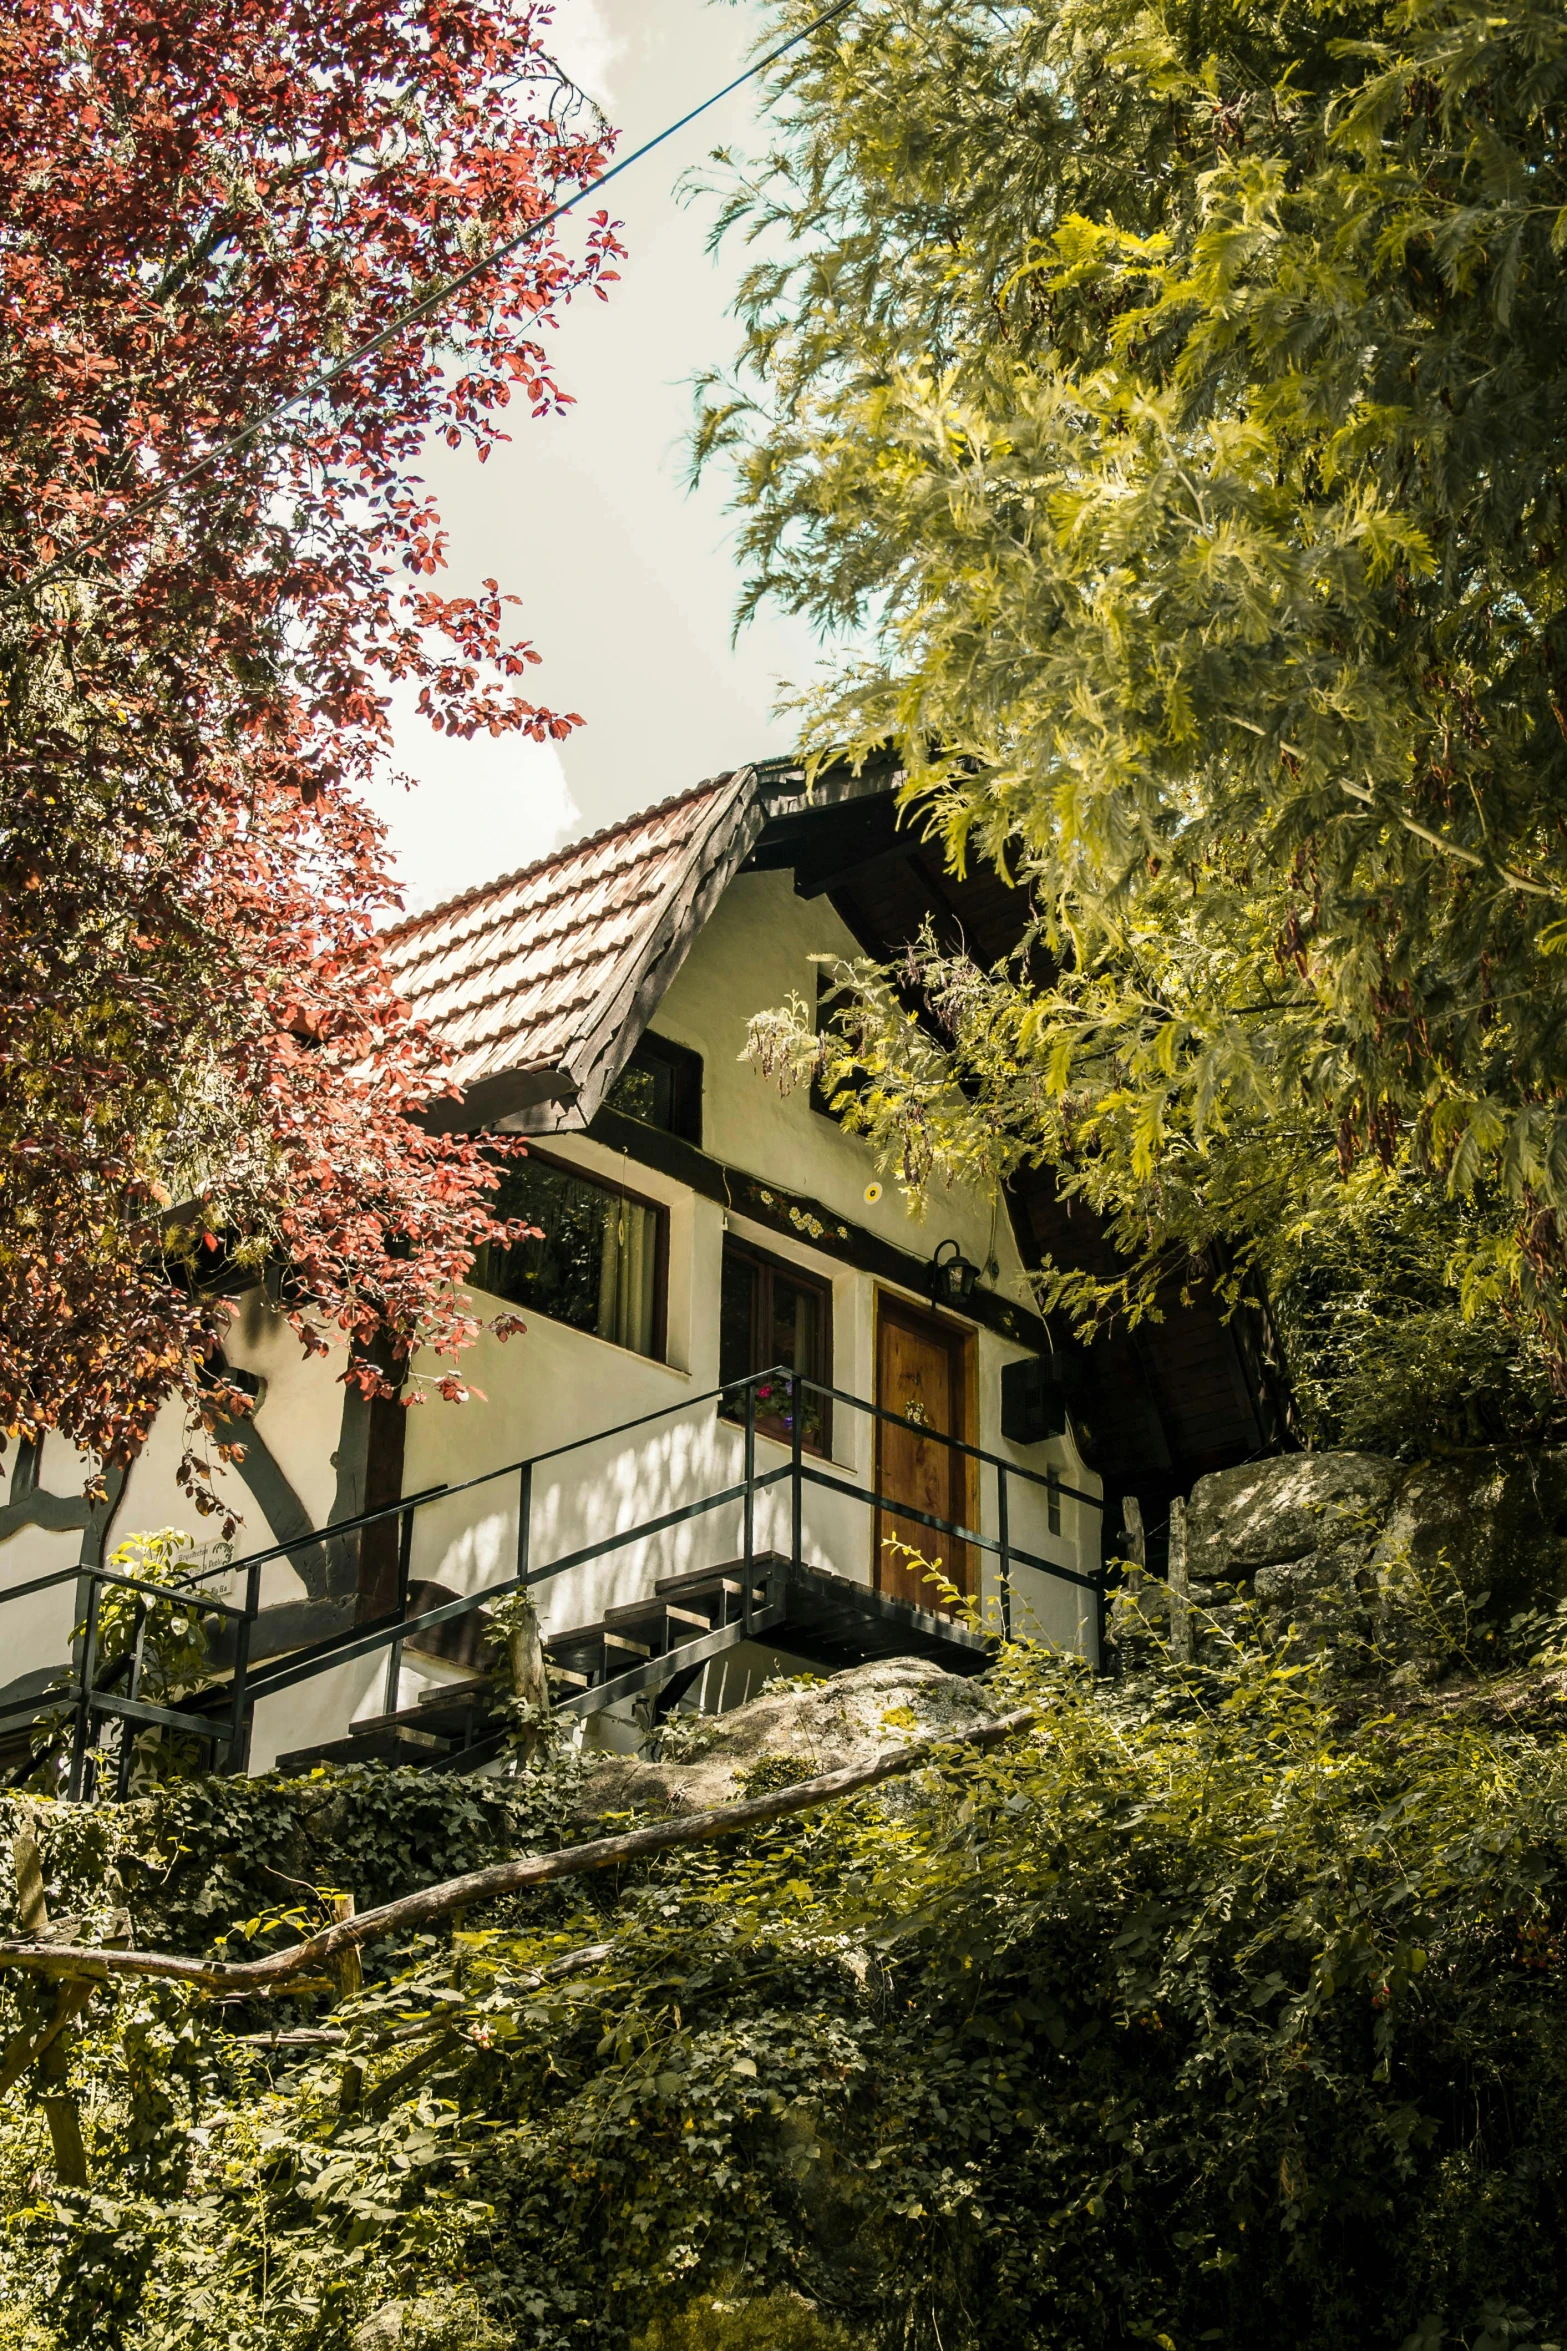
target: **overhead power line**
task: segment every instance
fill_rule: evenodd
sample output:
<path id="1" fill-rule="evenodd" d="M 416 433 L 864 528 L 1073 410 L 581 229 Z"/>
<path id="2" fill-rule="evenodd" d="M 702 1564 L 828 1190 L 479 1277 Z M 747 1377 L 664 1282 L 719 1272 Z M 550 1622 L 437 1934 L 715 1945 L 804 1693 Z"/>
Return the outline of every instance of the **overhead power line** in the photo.
<path id="1" fill-rule="evenodd" d="M 114 518 L 90 532 L 30 584 L 36 587 L 67 572 L 77 556 L 162 503 L 324 393 L 415 324 L 430 316 L 603 188 L 844 13 L 855 0 L 835 0 L 832 5 L 745 68 L 740 74 L 507 240 L 501 242 L 456 275 L 442 281 L 351 352 L 315 374 L 295 392 L 284 396 L 246 425 L 224 437 L 178 473 L 154 485 Z"/>

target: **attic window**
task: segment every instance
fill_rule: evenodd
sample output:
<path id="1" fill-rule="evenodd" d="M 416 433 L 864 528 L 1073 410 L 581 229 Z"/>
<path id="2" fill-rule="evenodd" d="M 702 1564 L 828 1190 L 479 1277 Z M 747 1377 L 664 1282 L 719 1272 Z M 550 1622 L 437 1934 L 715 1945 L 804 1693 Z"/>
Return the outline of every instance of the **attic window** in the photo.
<path id="1" fill-rule="evenodd" d="M 644 1036 L 605 1098 L 609 1108 L 701 1147 L 703 1060 L 699 1053 L 651 1035 Z"/>

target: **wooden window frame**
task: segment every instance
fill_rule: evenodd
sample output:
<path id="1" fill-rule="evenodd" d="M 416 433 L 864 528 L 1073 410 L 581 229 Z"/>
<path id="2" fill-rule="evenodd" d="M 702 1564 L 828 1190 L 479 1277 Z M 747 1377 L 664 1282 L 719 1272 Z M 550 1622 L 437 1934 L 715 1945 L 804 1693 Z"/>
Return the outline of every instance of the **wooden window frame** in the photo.
<path id="1" fill-rule="evenodd" d="M 674 1136 L 698 1149 L 702 1148 L 704 1067 L 702 1054 L 649 1031 L 645 1033 L 622 1067 L 615 1083 L 638 1066 L 659 1063 L 669 1076 L 670 1115 L 667 1121 L 637 1119 L 637 1123 Z M 613 1084 L 604 1097 L 606 1104 L 624 1117 L 637 1118 L 636 1112 L 615 1105 Z"/>
<path id="2" fill-rule="evenodd" d="M 757 1270 L 764 1286 L 758 1295 L 758 1311 L 753 1322 L 750 1373 L 769 1368 L 767 1363 L 756 1361 L 758 1329 L 771 1329 L 770 1284 L 780 1274 L 795 1287 L 817 1294 L 821 1309 L 819 1350 L 821 1358 L 819 1367 L 803 1374 L 831 1386 L 833 1359 L 833 1285 L 831 1279 L 765 1249 L 741 1235 L 726 1231 L 723 1236 L 723 1256 L 743 1258 Z M 821 1439 L 815 1443 L 801 1436 L 802 1450 L 824 1459 L 831 1459 L 833 1414 L 831 1397 L 820 1397 Z M 791 1443 L 791 1432 L 782 1425 L 782 1416 L 757 1413 L 757 1432 L 787 1446 Z M 725 1419 L 744 1420 L 744 1405 L 727 1412 L 720 1401 L 720 1413 Z M 722 1269 L 719 1306 L 722 1313 Z"/>
<path id="3" fill-rule="evenodd" d="M 643 1194 L 618 1179 L 606 1177 L 529 1143 L 525 1164 L 537 1164 L 617 1200 L 652 1212 L 656 1220 L 652 1344 L 652 1352 L 645 1355 L 611 1340 L 598 1340 L 639 1361 L 667 1364 L 669 1205 Z M 541 1306 L 524 1299 L 504 1299 L 507 1304 L 522 1306 L 561 1329 L 576 1331 L 580 1336 L 598 1339 L 598 1334 L 562 1320 Z M 490 1295 L 506 1298 L 503 1292 L 491 1290 Z"/>

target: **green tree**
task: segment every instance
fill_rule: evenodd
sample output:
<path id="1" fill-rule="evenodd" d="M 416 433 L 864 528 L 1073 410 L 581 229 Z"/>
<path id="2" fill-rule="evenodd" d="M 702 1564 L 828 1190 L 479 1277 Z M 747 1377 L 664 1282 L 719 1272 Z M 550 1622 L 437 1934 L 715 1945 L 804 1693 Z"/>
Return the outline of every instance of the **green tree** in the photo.
<path id="1" fill-rule="evenodd" d="M 1169 1255 L 1221 1239 L 1273 1269 L 1316 1230 L 1418 1196 L 1448 1216 L 1446 1265 L 1462 1299 L 1560 1336 L 1567 1137 L 1561 1113 L 1567 934 L 1567 540 L 1560 422 L 1567 354 L 1562 108 L 1567 28 L 1559 10 L 1435 0 L 1254 9 L 1239 1 L 1037 0 L 1018 6 L 869 0 L 779 71 L 777 148 L 732 194 L 720 225 L 773 231 L 744 283 L 741 381 L 706 386 L 696 455 L 736 464 L 753 605 L 769 596 L 860 638 L 805 711 L 809 748 L 897 746 L 914 820 L 937 827 L 955 864 L 977 843 L 1031 890 L 1039 915 L 1031 980 L 925 962 L 971 1091 L 955 1098 L 889 991 L 866 973 L 853 1037 L 875 1075 L 857 1114 L 889 1151 L 920 1162 L 1048 1156 L 1097 1201 L 1139 1263 L 1134 1308 Z M 808 1039 L 786 1023 L 763 1042 L 798 1061 Z"/>

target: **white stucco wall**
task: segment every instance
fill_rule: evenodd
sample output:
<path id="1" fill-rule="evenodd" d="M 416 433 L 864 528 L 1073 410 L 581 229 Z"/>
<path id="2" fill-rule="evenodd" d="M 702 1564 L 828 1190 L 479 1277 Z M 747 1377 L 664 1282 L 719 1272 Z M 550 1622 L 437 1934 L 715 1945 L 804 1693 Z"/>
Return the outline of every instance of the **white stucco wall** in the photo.
<path id="1" fill-rule="evenodd" d="M 538 1568 L 737 1481 L 743 1440 L 701 1397 L 718 1382 L 720 1268 L 725 1227 L 832 1284 L 834 1385 L 869 1400 L 874 1392 L 877 1281 L 808 1244 L 759 1226 L 579 1133 L 550 1137 L 548 1150 L 591 1174 L 622 1178 L 668 1210 L 667 1361 L 655 1363 L 538 1315 L 510 1342 L 483 1334 L 462 1367 L 476 1395 L 463 1406 L 430 1401 L 409 1409 L 403 1491 L 459 1485 L 531 1458 L 530 1564 Z M 814 1001 L 817 954 L 855 954 L 855 944 L 825 900 L 800 901 L 786 872 L 738 878 L 695 945 L 655 1018 L 654 1031 L 703 1055 L 705 1151 L 730 1166 L 816 1200 L 922 1260 L 950 1236 L 975 1263 L 998 1260 L 997 1291 L 1024 1304 L 1029 1292 L 1008 1220 L 974 1187 L 941 1189 L 920 1219 L 891 1184 L 867 1203 L 875 1168 L 866 1145 L 812 1109 L 806 1090 L 786 1096 L 742 1059 L 748 1016 L 793 994 Z M 255 1422 L 316 1526 L 332 1513 L 344 1356 L 305 1359 L 296 1338 L 255 1292 L 237 1303 L 228 1355 L 267 1383 Z M 737 1502 L 542 1583 L 536 1592 L 548 1630 L 594 1621 L 606 1606 L 647 1592 L 658 1577 L 735 1559 L 742 1548 Z M 472 1594 L 516 1569 L 519 1479 L 512 1470 L 418 1512 L 411 1573 Z M 384 1705 L 385 1659 L 376 1655 L 265 1703 L 258 1712 L 253 1766 L 341 1731 Z M 110 1540 L 169 1525 L 211 1542 L 220 1521 L 198 1519 L 175 1478 L 184 1438 L 179 1414 L 167 1412 L 131 1473 Z M 978 1444 L 1019 1467 L 1097 1492 L 1067 1439 L 1020 1450 L 1000 1438 L 1000 1369 L 1024 1349 L 977 1329 Z M 807 1488 L 803 1514 L 804 1557 L 864 1584 L 872 1580 L 872 1511 L 847 1498 Z M 1011 1481 L 1011 1540 L 1050 1561 L 1090 1571 L 1099 1561 L 1097 1512 L 1063 1498 L 1060 1533 L 1049 1533 L 1045 1493 L 1020 1478 Z M 1014 1570 L 1014 1627 L 1063 1644 L 1092 1649 L 1091 1596 L 1025 1568 Z M 64 1657 L 70 1618 L 69 1587 L 9 1617 L 3 1682 Z M 27 1528 L 0 1543 L 0 1586 L 74 1562 L 82 1538 Z M 832 1473 L 869 1492 L 874 1449 L 871 1420 L 840 1405 L 834 1412 Z M 273 1536 L 235 1469 L 214 1463 L 212 1492 L 240 1520 L 237 1551 L 261 1549 Z M 758 1505 L 758 1546 L 788 1550 L 790 1510 L 786 1485 Z M 55 1444 L 46 1448 L 43 1483 L 61 1492 L 79 1488 L 82 1468 Z M 285 1559 L 265 1571 L 265 1602 L 304 1597 L 301 1580 Z M 997 1532 L 996 1471 L 980 1472 L 979 1532 Z M 441 1670 L 410 1659 L 401 1691 L 405 1702 Z M 984 1558 L 981 1592 L 987 1612 L 998 1609 L 996 1561 Z M 627 1437 L 595 1434 L 655 1411 L 664 1417 Z M 760 1437 L 759 1467 L 783 1465 L 787 1449 Z M 928 1304 L 917 1284 L 897 1293 Z"/>

